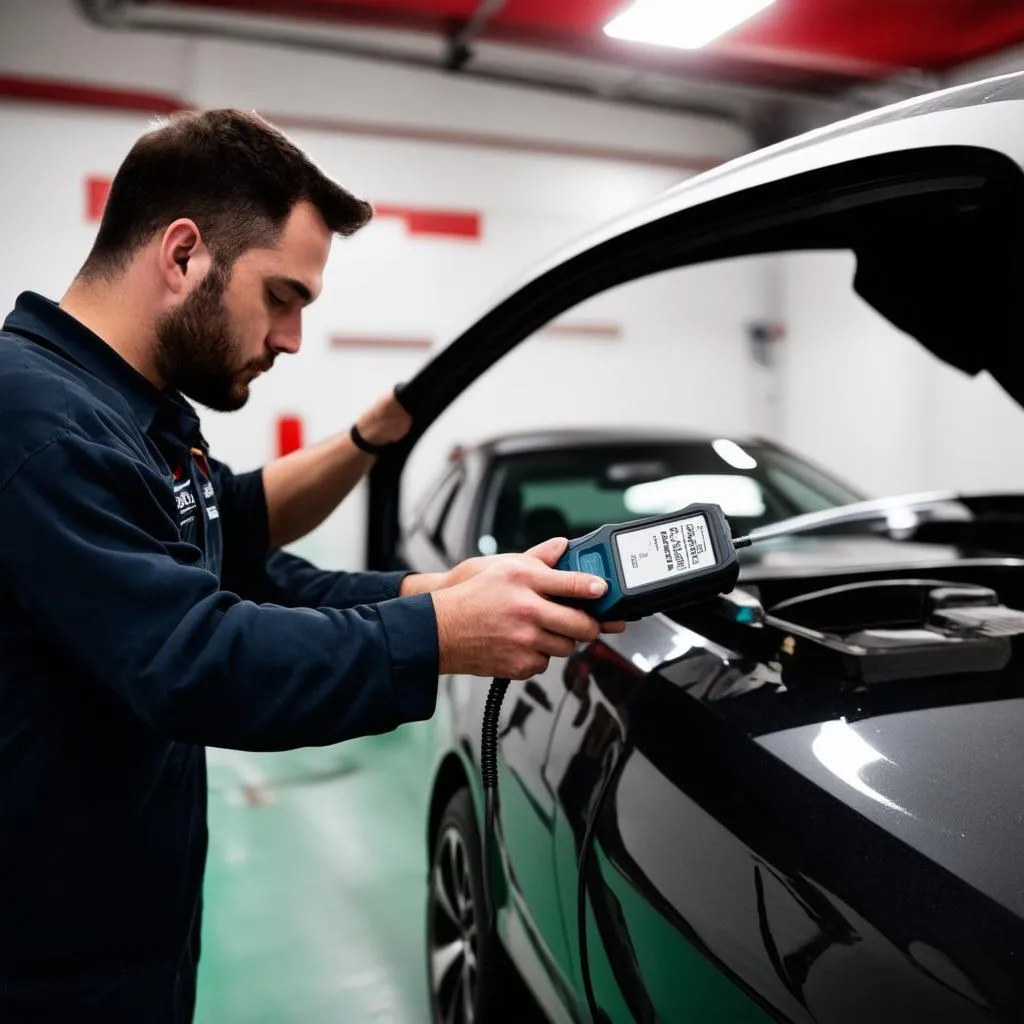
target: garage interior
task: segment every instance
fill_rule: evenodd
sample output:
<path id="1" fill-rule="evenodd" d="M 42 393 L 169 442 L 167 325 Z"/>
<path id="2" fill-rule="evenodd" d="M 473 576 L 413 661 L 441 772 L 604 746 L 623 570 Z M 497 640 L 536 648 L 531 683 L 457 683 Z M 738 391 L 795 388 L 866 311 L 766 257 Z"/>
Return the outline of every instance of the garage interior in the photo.
<path id="1" fill-rule="evenodd" d="M 321 297 L 303 316 L 303 350 L 257 383 L 243 412 L 203 412 L 203 431 L 217 457 L 242 472 L 347 429 L 354 416 L 399 382 L 408 381 L 536 265 L 669 188 L 802 134 L 939 90 L 1024 70 L 1024 4 L 1010 0 L 764 0 L 744 17 L 742 3 L 636 0 L 5 0 L 0 6 L 0 124 L 6 152 L 0 206 L 7 242 L 0 251 L 4 309 L 26 288 L 57 298 L 92 245 L 114 171 L 135 139 L 159 117 L 184 109 L 228 106 L 257 111 L 287 132 L 326 171 L 376 207 L 372 223 L 333 247 Z M 494 437 L 557 430 L 688 432 L 728 439 L 764 438 L 804 455 L 868 498 L 921 492 L 1014 492 L 1024 487 L 1024 436 L 1020 407 L 987 373 L 971 377 L 937 359 L 853 294 L 851 251 L 809 251 L 745 256 L 652 275 L 589 298 L 536 331 L 441 415 L 412 453 L 402 485 L 403 522 L 410 522 L 453 454 Z M 272 753 L 208 749 L 210 835 L 196 1021 L 200 1024 L 428 1024 L 430 1017 L 425 941 L 426 811 L 439 723 L 432 720 L 329 747 Z M 365 569 L 369 508 L 363 483 L 325 523 L 291 549 L 324 569 Z"/>

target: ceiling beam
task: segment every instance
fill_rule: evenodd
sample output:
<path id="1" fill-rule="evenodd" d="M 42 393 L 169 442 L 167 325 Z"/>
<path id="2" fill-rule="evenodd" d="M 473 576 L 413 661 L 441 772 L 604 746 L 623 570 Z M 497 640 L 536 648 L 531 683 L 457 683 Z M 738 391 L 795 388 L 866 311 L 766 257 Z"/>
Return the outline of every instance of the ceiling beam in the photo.
<path id="1" fill-rule="evenodd" d="M 468 21 L 454 23 L 441 15 L 392 9 L 366 2 L 317 2 L 313 0 L 171 0 L 83 0 L 93 6 L 117 11 L 161 8 L 185 16 L 191 11 L 197 16 L 251 17 L 270 16 L 308 27 L 334 25 L 416 33 L 427 39 L 456 40 L 446 48 L 447 63 L 458 69 L 473 57 L 468 44 L 474 39 L 599 60 L 634 69 L 731 84 L 782 89 L 803 95 L 834 93 L 862 81 L 887 77 L 902 69 L 850 57 L 721 38 L 707 50 L 687 51 L 666 47 L 642 46 L 603 35 L 558 33 L 531 26 L 506 23 L 495 19 L 505 0 L 482 0 Z"/>
<path id="2" fill-rule="evenodd" d="M 71 0 L 88 20 L 97 27 L 113 30 L 156 31 L 225 40 L 287 46 L 437 72 L 447 71 L 440 39 L 436 54 L 422 48 L 391 49 L 382 41 L 369 41 L 351 37 L 325 23 L 278 17 L 243 15 L 210 8 L 131 0 Z M 727 95 L 742 90 L 736 85 L 725 83 L 721 103 L 713 99 L 698 100 L 684 96 L 651 96 L 621 89 L 607 96 L 598 85 L 589 82 L 554 79 L 548 75 L 519 68 L 482 67 L 475 64 L 465 71 L 476 80 L 604 101 L 644 109 L 722 119 L 743 125 Z M 695 77 L 692 84 L 706 93 L 709 83 Z M 807 99 L 805 94 L 785 93 L 794 100 Z M 685 89 L 687 79 L 677 78 Z"/>

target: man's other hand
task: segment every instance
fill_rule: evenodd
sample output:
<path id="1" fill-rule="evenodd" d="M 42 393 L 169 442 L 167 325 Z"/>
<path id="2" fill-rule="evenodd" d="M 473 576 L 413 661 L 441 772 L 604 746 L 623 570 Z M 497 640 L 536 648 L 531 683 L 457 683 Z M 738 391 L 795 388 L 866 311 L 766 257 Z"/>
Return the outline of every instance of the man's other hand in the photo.
<path id="1" fill-rule="evenodd" d="M 399 402 L 392 391 L 389 391 L 357 419 L 356 424 L 361 435 L 373 445 L 384 445 L 395 443 L 405 437 L 412 425 L 412 417 Z"/>

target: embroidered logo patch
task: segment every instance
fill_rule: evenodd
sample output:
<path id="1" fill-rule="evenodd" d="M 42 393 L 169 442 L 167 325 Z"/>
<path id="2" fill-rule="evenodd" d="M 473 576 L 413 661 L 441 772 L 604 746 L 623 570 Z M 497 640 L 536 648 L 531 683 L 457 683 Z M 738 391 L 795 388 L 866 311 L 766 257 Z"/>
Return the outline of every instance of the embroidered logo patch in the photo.
<path id="1" fill-rule="evenodd" d="M 179 483 L 174 483 L 174 493 L 179 519 L 179 526 L 186 526 L 193 522 L 195 517 L 196 499 L 192 489 L 192 482 L 189 478 Z"/>

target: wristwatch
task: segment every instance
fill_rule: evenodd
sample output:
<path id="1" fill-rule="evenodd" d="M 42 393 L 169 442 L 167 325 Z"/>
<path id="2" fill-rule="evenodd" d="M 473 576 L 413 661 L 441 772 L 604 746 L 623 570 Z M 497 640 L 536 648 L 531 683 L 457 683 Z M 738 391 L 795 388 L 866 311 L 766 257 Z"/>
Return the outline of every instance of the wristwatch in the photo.
<path id="1" fill-rule="evenodd" d="M 389 447 L 391 443 L 380 445 L 375 444 L 365 438 L 359 430 L 357 425 L 354 421 L 350 429 L 350 436 L 353 443 L 356 447 L 365 452 L 372 455 L 378 455 Z M 404 383 L 397 383 L 394 389 L 395 398 L 405 407 L 405 403 L 403 403 L 400 396 L 404 387 Z"/>
<path id="2" fill-rule="evenodd" d="M 350 429 L 350 436 L 353 443 L 356 447 L 365 452 L 372 455 L 378 455 L 388 447 L 388 445 L 378 445 L 369 441 L 361 434 L 356 423 L 353 423 Z"/>

